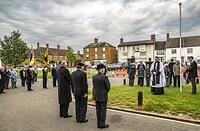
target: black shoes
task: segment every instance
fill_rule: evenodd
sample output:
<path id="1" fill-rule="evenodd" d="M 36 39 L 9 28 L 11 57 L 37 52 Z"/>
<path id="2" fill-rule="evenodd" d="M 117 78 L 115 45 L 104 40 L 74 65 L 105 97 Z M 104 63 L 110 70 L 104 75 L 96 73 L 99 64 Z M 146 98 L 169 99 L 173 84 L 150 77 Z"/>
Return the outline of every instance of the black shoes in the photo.
<path id="1" fill-rule="evenodd" d="M 66 115 L 68 116 L 63 116 L 63 118 L 69 118 L 73 116 L 71 115 Z"/>
<path id="2" fill-rule="evenodd" d="M 107 128 L 110 126 L 108 124 L 103 126 L 98 126 L 98 128 L 102 129 Z"/>
<path id="3" fill-rule="evenodd" d="M 77 121 L 77 123 L 85 123 L 89 121 L 86 119 L 82 121 Z"/>

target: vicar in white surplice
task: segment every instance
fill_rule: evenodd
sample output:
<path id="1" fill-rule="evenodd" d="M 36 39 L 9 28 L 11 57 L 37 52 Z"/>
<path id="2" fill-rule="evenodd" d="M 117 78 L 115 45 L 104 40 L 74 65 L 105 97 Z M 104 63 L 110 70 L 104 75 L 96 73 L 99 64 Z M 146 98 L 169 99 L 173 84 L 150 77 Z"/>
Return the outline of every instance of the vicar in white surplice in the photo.
<path id="1" fill-rule="evenodd" d="M 155 95 L 159 95 L 164 94 L 165 78 L 164 71 L 164 67 L 162 61 L 161 63 L 159 59 L 156 55 L 155 59 L 155 63 L 154 61 L 153 64 L 151 66 L 151 77 L 150 81 L 151 87 L 151 92 Z"/>

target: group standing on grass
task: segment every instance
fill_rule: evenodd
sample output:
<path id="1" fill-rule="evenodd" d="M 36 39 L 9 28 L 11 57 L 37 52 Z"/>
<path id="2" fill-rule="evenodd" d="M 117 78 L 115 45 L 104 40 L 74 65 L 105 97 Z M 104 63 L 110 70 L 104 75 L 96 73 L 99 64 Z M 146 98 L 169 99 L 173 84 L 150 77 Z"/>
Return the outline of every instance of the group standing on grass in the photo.
<path id="1" fill-rule="evenodd" d="M 136 64 L 134 61 L 130 61 L 127 71 L 129 80 L 129 84 L 130 86 L 134 86 L 134 81 L 137 75 L 138 79 L 138 86 L 143 86 L 144 84 L 144 79 L 146 79 L 146 85 L 149 87 L 151 87 L 151 91 L 154 95 L 163 94 L 164 94 L 164 89 L 165 85 L 167 87 L 172 85 L 175 87 L 180 87 L 180 76 L 181 72 L 180 63 L 177 59 L 174 63 L 174 61 L 172 58 L 169 63 L 164 63 L 160 61 L 158 57 L 155 57 L 155 61 L 153 62 L 152 62 L 150 57 L 148 62 L 145 62 L 145 66 L 142 61 L 137 65 Z M 189 64 L 186 64 L 185 70 L 183 73 L 184 78 L 186 79 L 186 80 L 187 85 L 190 81 L 192 85 L 192 94 L 196 94 L 196 78 L 198 77 L 197 72 L 197 64 L 192 56 L 191 56 L 189 57 L 188 58 Z"/>

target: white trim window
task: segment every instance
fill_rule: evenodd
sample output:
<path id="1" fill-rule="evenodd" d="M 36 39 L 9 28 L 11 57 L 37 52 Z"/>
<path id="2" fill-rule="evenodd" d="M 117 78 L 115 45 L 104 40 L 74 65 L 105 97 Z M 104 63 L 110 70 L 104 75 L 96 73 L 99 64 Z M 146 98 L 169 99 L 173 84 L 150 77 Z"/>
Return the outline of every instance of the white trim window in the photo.
<path id="1" fill-rule="evenodd" d="M 102 49 L 102 51 L 104 51 L 105 53 L 106 50 L 104 46 Z"/>
<path id="2" fill-rule="evenodd" d="M 105 53 L 102 54 L 102 55 L 103 60 L 104 59 L 106 58 Z"/>
<path id="3" fill-rule="evenodd" d="M 177 50 L 175 49 L 171 49 L 171 54 L 176 54 L 177 52 Z"/>
<path id="4" fill-rule="evenodd" d="M 193 48 L 187 48 L 187 52 L 188 54 L 192 54 L 193 52 Z"/>
<path id="5" fill-rule="evenodd" d="M 95 48 L 95 52 L 97 52 L 97 48 Z"/>

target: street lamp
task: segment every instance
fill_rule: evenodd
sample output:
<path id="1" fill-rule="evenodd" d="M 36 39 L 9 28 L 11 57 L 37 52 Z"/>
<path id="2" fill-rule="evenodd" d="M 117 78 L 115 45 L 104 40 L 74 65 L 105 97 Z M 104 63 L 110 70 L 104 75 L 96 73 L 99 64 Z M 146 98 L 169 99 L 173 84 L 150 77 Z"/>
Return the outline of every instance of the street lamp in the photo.
<path id="1" fill-rule="evenodd" d="M 182 85 L 183 87 L 181 80 L 181 73 L 182 59 L 182 7 L 181 9 L 182 5 L 181 1 L 179 1 L 179 7 L 180 21 L 180 39 L 179 37 L 180 41 L 179 39 L 180 44 L 179 42 L 180 46 L 180 92 L 184 91 L 183 90 L 183 88 Z"/>

